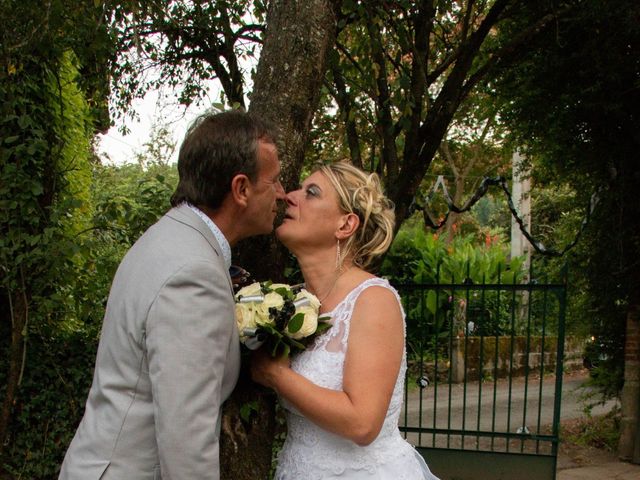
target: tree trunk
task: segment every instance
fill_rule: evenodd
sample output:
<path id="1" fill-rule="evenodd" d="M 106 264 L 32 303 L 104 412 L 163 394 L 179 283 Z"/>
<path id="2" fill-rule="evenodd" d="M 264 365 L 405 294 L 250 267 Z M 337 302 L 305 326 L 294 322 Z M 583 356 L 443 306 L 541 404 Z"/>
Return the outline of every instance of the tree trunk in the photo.
<path id="1" fill-rule="evenodd" d="M 316 109 L 325 72 L 327 56 L 335 41 L 337 2 L 326 0 L 275 0 L 270 2 L 267 18 L 267 28 L 254 82 L 254 90 L 251 96 L 250 111 L 278 126 L 280 131 L 278 146 L 282 169 L 282 182 L 287 191 L 298 183 L 313 115 Z M 267 479 L 269 475 L 275 426 L 275 397 L 251 382 L 245 368 L 235 392 L 224 407 L 221 446 L 221 477 L 225 479 L 242 480 Z M 234 260 L 250 271 L 255 280 L 283 280 L 286 254 L 271 235 L 244 241 L 236 250 Z M 241 408 L 250 406 L 251 414 L 248 422 L 240 417 Z"/>
<path id="2" fill-rule="evenodd" d="M 629 305 L 627 314 L 625 348 L 624 384 L 621 395 L 621 411 L 622 415 L 620 429 L 620 437 L 618 447 L 618 454 L 621 459 L 635 463 L 640 463 L 640 306 L 636 301 Z"/>
<path id="3" fill-rule="evenodd" d="M 446 240 L 448 244 L 453 242 L 456 232 L 456 224 L 460 214 L 449 210 L 449 215 L 445 224 L 444 232 L 446 236 Z M 457 174 L 454 180 L 455 187 L 453 198 L 453 203 L 458 207 L 462 206 L 465 183 L 465 177 Z"/>
<path id="4" fill-rule="evenodd" d="M 312 119 L 316 109 L 327 65 L 327 54 L 335 43 L 336 23 L 335 9 L 338 2 L 327 0 L 275 0 L 270 2 L 264 43 L 254 82 L 254 90 L 251 96 L 250 111 L 275 123 L 280 129 L 279 153 L 283 166 L 283 184 L 287 190 L 298 183 Z"/>

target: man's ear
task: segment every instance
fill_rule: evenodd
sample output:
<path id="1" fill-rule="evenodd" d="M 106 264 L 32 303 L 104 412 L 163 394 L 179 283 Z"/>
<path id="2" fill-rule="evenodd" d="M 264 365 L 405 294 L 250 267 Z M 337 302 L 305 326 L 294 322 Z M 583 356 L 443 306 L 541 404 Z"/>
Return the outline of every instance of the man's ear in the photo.
<path id="1" fill-rule="evenodd" d="M 231 185 L 231 197 L 235 203 L 241 206 L 246 207 L 248 203 L 248 199 L 250 194 L 250 189 L 251 183 L 248 177 L 244 174 L 237 174 L 232 178 Z"/>
<path id="2" fill-rule="evenodd" d="M 354 213 L 347 213 L 342 216 L 340 225 L 336 234 L 337 240 L 342 240 L 348 238 L 354 234 L 358 228 L 360 224 L 360 220 L 358 216 Z"/>

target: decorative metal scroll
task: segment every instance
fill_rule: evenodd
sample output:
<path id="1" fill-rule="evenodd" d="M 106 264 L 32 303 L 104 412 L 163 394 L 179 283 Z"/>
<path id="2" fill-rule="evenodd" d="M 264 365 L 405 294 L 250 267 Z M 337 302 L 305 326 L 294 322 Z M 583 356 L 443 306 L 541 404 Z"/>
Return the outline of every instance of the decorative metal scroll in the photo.
<path id="1" fill-rule="evenodd" d="M 554 249 L 545 247 L 541 242 L 534 239 L 516 209 L 505 177 L 484 177 L 480 185 L 472 197 L 468 199 L 462 207 L 456 206 L 450 196 L 442 175 L 439 175 L 435 183 L 424 198 L 424 204 L 420 205 L 414 200 L 410 208 L 410 212 L 422 210 L 425 224 L 430 227 L 437 230 L 445 224 L 450 213 L 463 213 L 471 209 L 487 192 L 490 186 L 499 186 L 505 194 L 510 212 L 518 224 L 521 231 L 536 251 L 543 255 L 559 257 L 575 246 L 586 227 L 594 210 L 600 201 L 601 187 L 591 196 L 585 216 L 573 241 L 559 251 Z M 438 189 L 441 189 L 448 208 L 447 212 L 440 221 L 435 221 L 428 207 Z"/>

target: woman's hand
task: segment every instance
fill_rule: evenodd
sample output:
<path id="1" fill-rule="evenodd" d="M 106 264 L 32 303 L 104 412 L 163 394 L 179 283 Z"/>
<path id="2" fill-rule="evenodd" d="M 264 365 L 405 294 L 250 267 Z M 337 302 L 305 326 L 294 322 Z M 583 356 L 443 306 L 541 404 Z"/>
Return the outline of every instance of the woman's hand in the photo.
<path id="1" fill-rule="evenodd" d="M 278 379 L 282 373 L 290 368 L 290 357 L 282 355 L 274 358 L 270 356 L 268 349 L 263 347 L 252 353 L 251 361 L 251 376 L 254 381 L 262 385 L 273 389 L 277 391 L 277 383 Z"/>

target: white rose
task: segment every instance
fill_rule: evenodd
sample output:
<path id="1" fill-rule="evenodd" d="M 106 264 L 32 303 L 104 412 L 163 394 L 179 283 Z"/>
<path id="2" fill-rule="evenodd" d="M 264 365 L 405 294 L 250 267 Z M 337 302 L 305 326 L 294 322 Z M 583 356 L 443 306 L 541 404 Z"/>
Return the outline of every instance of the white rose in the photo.
<path id="1" fill-rule="evenodd" d="M 305 338 L 315 333 L 318 323 L 318 311 L 309 305 L 305 305 L 296 309 L 295 315 L 300 314 L 304 314 L 304 319 L 301 328 L 296 332 L 290 332 L 287 327 L 284 333 L 291 338 L 298 340 Z"/>
<path id="2" fill-rule="evenodd" d="M 241 339 L 244 338 L 244 330 L 249 329 L 251 330 L 257 328 L 256 319 L 256 315 L 252 308 L 250 304 L 242 303 L 236 303 L 235 308 L 235 313 L 236 321 L 238 329 Z"/>
<path id="3" fill-rule="evenodd" d="M 243 297 L 258 295 L 261 295 L 261 286 L 259 282 L 255 282 L 239 290 L 236 294 L 236 299 L 240 299 L 238 298 Z"/>
<path id="4" fill-rule="evenodd" d="M 298 302 L 300 300 L 308 300 L 310 306 L 316 310 L 319 310 L 321 304 L 318 298 L 314 295 L 305 289 L 301 289 L 296 296 L 294 302 Z"/>
<path id="5" fill-rule="evenodd" d="M 270 318 L 269 309 L 272 308 L 281 309 L 284 304 L 284 300 L 280 294 L 274 292 L 270 292 L 264 296 L 264 299 L 262 303 L 258 303 L 255 305 L 255 309 L 257 316 L 256 321 L 258 325 L 270 324 L 274 324 L 274 320 Z"/>

